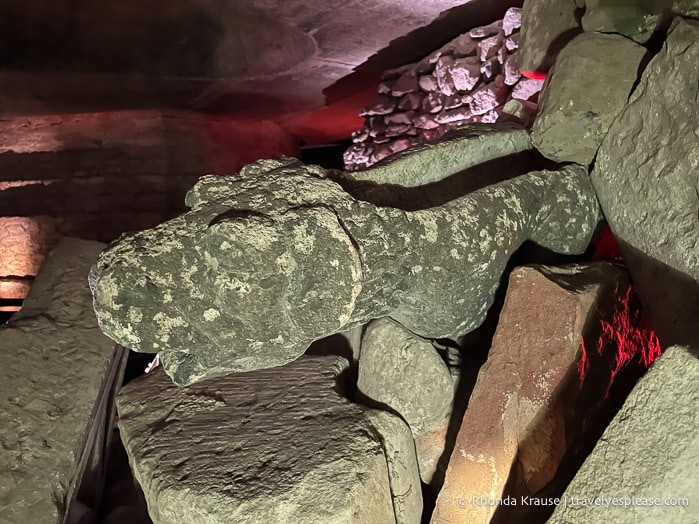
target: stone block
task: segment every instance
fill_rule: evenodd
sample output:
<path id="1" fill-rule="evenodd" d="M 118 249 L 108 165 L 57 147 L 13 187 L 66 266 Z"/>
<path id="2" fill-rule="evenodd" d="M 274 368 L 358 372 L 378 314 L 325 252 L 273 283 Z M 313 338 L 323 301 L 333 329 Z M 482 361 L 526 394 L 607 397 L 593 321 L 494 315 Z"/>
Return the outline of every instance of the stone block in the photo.
<path id="1" fill-rule="evenodd" d="M 696 503 L 696 497 L 699 492 L 699 440 L 697 406 L 699 402 L 699 356 L 696 352 L 683 347 L 674 346 L 667 349 L 638 382 L 621 409 L 606 430 L 596 446 L 564 493 L 567 499 L 585 497 L 590 499 L 615 497 L 621 500 L 619 505 L 572 504 L 560 505 L 549 520 L 548 524 L 594 524 L 601 522 L 652 524 L 663 522 L 686 524 L 699 522 L 699 507 Z"/>
<path id="2" fill-rule="evenodd" d="M 637 287 L 639 295 L 649 311 L 653 325 L 664 345 L 697 343 L 699 310 L 699 224 L 696 211 L 699 204 L 697 189 L 696 168 L 699 163 L 697 140 L 699 133 L 699 68 L 699 23 L 677 18 L 673 24 L 663 48 L 648 64 L 636 89 L 609 129 L 598 152 L 591 178 L 601 205 Z"/>
<path id="3" fill-rule="evenodd" d="M 422 503 L 414 452 L 406 424 L 392 414 L 371 411 L 346 400 L 337 393 L 339 376 L 347 368 L 347 361 L 339 357 L 305 357 L 283 367 L 230 375 L 185 388 L 176 387 L 160 369 L 130 382 L 118 396 L 119 428 L 136 478 L 143 489 L 154 524 L 294 522 L 323 523 L 420 523 Z"/>
<path id="4" fill-rule="evenodd" d="M 478 501 L 539 493 L 553 479 L 579 427 L 571 422 L 590 416 L 589 407 L 597 405 L 607 392 L 608 382 L 599 379 L 600 375 L 608 379 L 616 359 L 615 351 L 594 362 L 594 373 L 583 366 L 588 359 L 582 342 L 586 329 L 597 323 L 597 317 L 605 313 L 600 304 L 615 304 L 624 294 L 629 285 L 625 272 L 610 263 L 597 263 L 590 265 L 554 267 L 536 266 L 516 268 L 510 276 L 507 294 L 487 361 L 481 368 L 458 434 L 431 522 L 437 524 L 456 522 L 488 524 L 499 506 Z M 580 396 L 584 384 L 588 398 L 587 412 L 577 412 L 565 399 Z M 584 380 L 588 375 L 594 383 L 590 390 Z"/>
<path id="5" fill-rule="evenodd" d="M 521 71 L 534 73 L 545 74 L 554 63 L 559 51 L 575 36 L 581 32 L 578 18 L 579 14 L 574 0 L 525 0 L 522 13 L 522 23 L 518 53 Z"/>
<path id="6" fill-rule="evenodd" d="M 55 524 L 64 520 L 68 507 L 76 496 L 83 474 L 95 475 L 89 479 L 91 491 L 99 498 L 101 478 L 88 465 L 89 444 L 95 444 L 95 464 L 100 464 L 100 439 L 111 427 L 110 406 L 106 402 L 100 405 L 100 393 L 108 396 L 111 386 L 120 384 L 125 352 L 115 353 L 114 343 L 101 333 L 92 308 L 92 300 L 87 281 L 89 269 L 105 245 L 97 242 L 66 238 L 61 240 L 44 262 L 20 311 L 14 314 L 8 323 L 0 327 L 0 385 L 3 400 L 0 404 L 0 498 L 0 521 L 10 523 Z M 109 369 L 115 371 L 110 381 Z"/>
<path id="7" fill-rule="evenodd" d="M 388 407 L 406 421 L 416 442 L 437 423 L 441 423 L 450 414 L 454 398 L 454 382 L 447 366 L 429 341 L 416 336 L 397 323 L 389 319 L 380 319 L 370 324 L 363 336 L 357 387 L 360 393 L 375 402 Z M 422 481 L 429 484 L 435 472 L 437 462 L 446 445 L 444 440 L 439 451 L 439 445 L 416 449 Z"/>
<path id="8" fill-rule="evenodd" d="M 626 104 L 630 93 L 637 80 L 639 67 L 646 52 L 645 48 L 622 36 L 597 33 L 583 33 L 571 41 L 560 53 L 539 97 L 539 113 L 532 130 L 532 142 L 543 155 L 557 162 L 575 162 L 585 166 L 592 162 L 603 139 L 613 121 Z M 600 56 L 605 56 L 605 60 L 600 60 Z"/>

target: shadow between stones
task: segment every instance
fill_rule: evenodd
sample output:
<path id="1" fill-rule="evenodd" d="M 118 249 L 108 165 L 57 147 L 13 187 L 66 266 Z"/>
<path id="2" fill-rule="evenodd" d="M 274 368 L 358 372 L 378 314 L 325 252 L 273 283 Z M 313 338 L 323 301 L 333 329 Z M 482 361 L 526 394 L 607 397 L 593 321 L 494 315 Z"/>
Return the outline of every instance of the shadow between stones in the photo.
<path id="1" fill-rule="evenodd" d="M 506 181 L 536 170 L 554 170 L 561 166 L 545 158 L 533 149 L 523 152 L 494 159 L 453 174 L 437 182 L 414 187 L 408 187 L 349 179 L 341 176 L 333 179 L 354 197 L 381 207 L 390 207 L 402 209 L 406 211 L 415 211 L 437 207 L 491 185 Z"/>

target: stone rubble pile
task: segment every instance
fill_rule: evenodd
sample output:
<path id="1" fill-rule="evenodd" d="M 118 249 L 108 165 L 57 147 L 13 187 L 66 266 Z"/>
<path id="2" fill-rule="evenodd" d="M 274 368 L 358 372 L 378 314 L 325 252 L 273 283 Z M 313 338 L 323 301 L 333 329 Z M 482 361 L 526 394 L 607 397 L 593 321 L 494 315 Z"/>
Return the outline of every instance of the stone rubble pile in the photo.
<path id="1" fill-rule="evenodd" d="M 522 75 L 517 64 L 522 10 L 514 7 L 508 9 L 503 19 L 486 26 L 471 29 L 418 62 L 387 71 L 383 75 L 376 99 L 359 113 L 367 119 L 364 126 L 353 134 L 353 144 L 345 154 L 345 167 L 351 171 L 365 168 L 390 155 L 414 145 L 437 140 L 450 130 L 467 123 L 492 123 L 500 121 L 515 121 L 526 125 L 530 124 L 536 111 L 536 100 L 544 80 L 528 78 Z"/>

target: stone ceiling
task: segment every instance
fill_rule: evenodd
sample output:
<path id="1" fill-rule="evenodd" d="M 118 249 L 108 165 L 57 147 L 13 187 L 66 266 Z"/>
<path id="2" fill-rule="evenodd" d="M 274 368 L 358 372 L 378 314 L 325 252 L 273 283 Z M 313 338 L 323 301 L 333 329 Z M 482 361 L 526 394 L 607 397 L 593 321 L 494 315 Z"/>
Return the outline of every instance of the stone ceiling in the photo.
<path id="1" fill-rule="evenodd" d="M 20 3 L 13 0 L 0 0 L 0 116 L 156 107 L 190 109 L 271 119 L 281 123 L 306 141 L 320 143 L 344 138 L 361 124 L 356 111 L 372 98 L 381 71 L 420 57 L 473 26 L 491 21 L 516 1 L 498 0 L 430 0 L 418 2 L 411 0 L 151 0 L 146 10 L 135 0 L 96 2 L 85 0 L 40 0 Z"/>

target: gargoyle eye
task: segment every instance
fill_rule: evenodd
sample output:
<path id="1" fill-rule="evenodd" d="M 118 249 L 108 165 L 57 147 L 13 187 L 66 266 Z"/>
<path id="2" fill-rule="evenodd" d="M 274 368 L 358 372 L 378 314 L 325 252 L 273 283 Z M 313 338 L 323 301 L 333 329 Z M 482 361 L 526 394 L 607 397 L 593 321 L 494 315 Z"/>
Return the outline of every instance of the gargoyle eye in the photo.
<path id="1" fill-rule="evenodd" d="M 209 222 L 207 228 L 224 221 L 230 220 L 231 221 L 250 218 L 254 217 L 269 220 L 273 219 L 264 213 L 258 211 L 242 209 L 231 209 L 218 215 Z"/>

